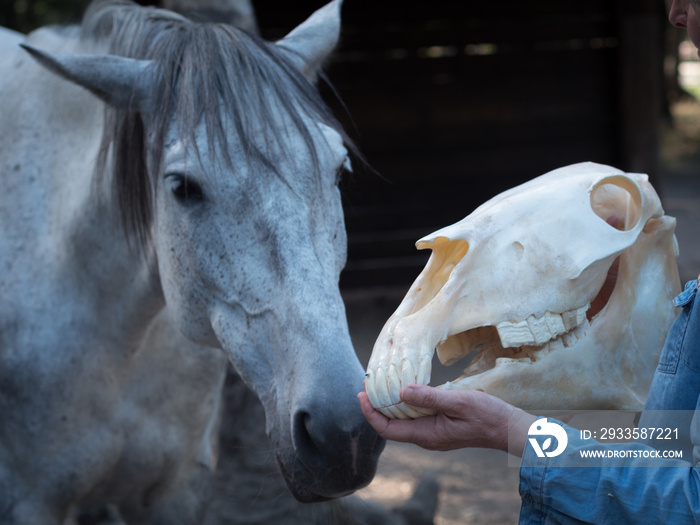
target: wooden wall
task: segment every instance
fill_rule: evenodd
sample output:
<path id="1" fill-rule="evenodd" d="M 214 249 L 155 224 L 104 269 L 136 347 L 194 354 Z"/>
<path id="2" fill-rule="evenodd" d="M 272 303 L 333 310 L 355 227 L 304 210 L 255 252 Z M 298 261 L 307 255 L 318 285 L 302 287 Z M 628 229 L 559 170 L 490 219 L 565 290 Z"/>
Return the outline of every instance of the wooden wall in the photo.
<path id="1" fill-rule="evenodd" d="M 343 39 L 338 54 L 328 71 L 353 120 L 343 117 L 370 163 L 379 174 L 360 170 L 344 181 L 344 193 L 349 242 L 349 261 L 340 283 L 345 287 L 410 284 L 424 264 L 428 255 L 415 251 L 414 242 L 421 236 L 464 217 L 478 205 L 500 191 L 562 165 L 589 160 L 656 175 L 663 24 L 667 24 L 662 0 L 503 0 L 492 2 L 346 0 L 343 9 Z M 254 2 L 262 35 L 278 39 L 324 1 L 277 2 L 261 0 Z"/>

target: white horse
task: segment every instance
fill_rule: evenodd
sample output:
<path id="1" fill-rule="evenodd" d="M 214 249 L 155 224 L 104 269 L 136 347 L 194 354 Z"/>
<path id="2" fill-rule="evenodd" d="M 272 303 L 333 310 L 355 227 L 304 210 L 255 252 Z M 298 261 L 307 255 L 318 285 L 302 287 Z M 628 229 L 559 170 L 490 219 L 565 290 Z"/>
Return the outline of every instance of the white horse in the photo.
<path id="1" fill-rule="evenodd" d="M 25 38 L 13 32 L 0 31 L 0 177 L 0 265 L 0 524 L 59 525 L 77 505 L 106 502 L 118 506 L 126 522 L 176 524 L 197 522 L 199 497 L 216 457 L 214 443 L 226 356 L 264 404 L 268 434 L 289 488 L 299 500 L 315 501 L 344 495 L 370 482 L 383 443 L 365 422 L 355 398 L 365 376 L 351 344 L 337 281 L 346 257 L 346 238 L 337 181 L 347 161 L 347 139 L 313 87 L 320 66 L 338 40 L 340 6 L 337 1 L 325 6 L 278 43 L 267 43 L 228 26 L 195 24 L 168 12 L 118 2 L 93 4 L 80 28 L 43 28 Z M 201 352 L 162 342 L 174 329 L 200 345 Z"/>

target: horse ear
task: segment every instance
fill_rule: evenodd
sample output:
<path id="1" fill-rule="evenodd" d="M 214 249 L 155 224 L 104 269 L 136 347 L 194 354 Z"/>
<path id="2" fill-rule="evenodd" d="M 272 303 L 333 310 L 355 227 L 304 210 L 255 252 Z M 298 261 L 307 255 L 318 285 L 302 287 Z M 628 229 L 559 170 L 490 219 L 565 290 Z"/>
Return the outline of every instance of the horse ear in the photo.
<path id="1" fill-rule="evenodd" d="M 61 55 L 49 53 L 20 43 L 27 52 L 43 66 L 62 77 L 87 89 L 108 104 L 117 108 L 147 111 L 152 106 L 153 81 L 151 61 L 127 58 L 114 55 L 93 55 L 87 54 Z"/>
<path id="2" fill-rule="evenodd" d="M 342 0 L 334 0 L 312 14 L 308 19 L 293 30 L 283 39 L 276 42 L 278 46 L 290 52 L 292 58 L 301 70 L 311 81 L 315 81 L 318 73 L 327 57 L 331 54 L 339 40 L 341 20 L 340 11 Z"/>

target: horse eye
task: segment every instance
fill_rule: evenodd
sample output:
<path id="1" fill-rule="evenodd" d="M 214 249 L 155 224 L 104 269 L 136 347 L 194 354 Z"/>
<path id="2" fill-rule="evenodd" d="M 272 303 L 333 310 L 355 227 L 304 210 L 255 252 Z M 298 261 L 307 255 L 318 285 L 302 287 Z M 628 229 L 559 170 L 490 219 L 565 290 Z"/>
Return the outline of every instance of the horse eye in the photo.
<path id="1" fill-rule="evenodd" d="M 345 170 L 341 167 L 336 170 L 335 180 L 334 184 L 337 186 L 341 183 Z"/>
<path id="2" fill-rule="evenodd" d="M 200 184 L 183 174 L 177 173 L 173 174 L 168 174 L 165 178 L 167 187 L 178 200 L 185 201 L 194 202 L 203 200 L 203 193 Z"/>
<path id="3" fill-rule="evenodd" d="M 346 157 L 342 164 L 337 168 L 336 173 L 335 184 L 336 186 L 340 184 L 343 178 L 346 173 L 352 173 L 352 166 L 348 157 Z"/>

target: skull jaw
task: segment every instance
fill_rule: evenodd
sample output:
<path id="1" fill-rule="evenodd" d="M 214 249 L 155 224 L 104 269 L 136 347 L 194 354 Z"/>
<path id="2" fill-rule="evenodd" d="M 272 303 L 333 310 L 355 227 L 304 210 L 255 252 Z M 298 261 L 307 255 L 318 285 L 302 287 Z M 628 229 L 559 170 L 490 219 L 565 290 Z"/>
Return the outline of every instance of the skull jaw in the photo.
<path id="1" fill-rule="evenodd" d="M 440 387 L 447 389 L 466 389 L 479 390 L 500 398 L 511 404 L 527 410 L 603 410 L 607 409 L 636 410 L 643 406 L 645 393 L 634 390 L 628 386 L 620 375 L 607 372 L 608 364 L 604 358 L 606 352 L 601 350 L 595 328 L 591 325 L 583 338 L 573 346 L 549 353 L 536 362 L 521 360 L 504 361 L 484 373 L 450 382 Z M 633 351 L 630 347 L 635 343 L 627 338 L 619 347 L 620 351 Z M 607 341 L 605 351 L 610 347 Z M 653 373 L 653 365 L 648 373 Z"/>
<path id="2" fill-rule="evenodd" d="M 497 358 L 494 367 L 472 376 L 462 377 L 438 387 L 447 390 L 478 390 L 497 397 L 515 406 L 528 410 L 591 410 L 600 409 L 637 410 L 642 408 L 649 386 L 648 382 L 634 387 L 627 384 L 624 371 L 611 375 L 606 357 L 615 345 L 616 351 L 631 355 L 638 355 L 645 353 L 638 348 L 633 334 L 626 334 L 621 340 L 601 341 L 600 337 L 607 332 L 605 323 L 594 323 L 583 330 L 580 338 L 574 345 L 550 351 L 535 361 L 526 359 Z M 376 408 L 388 417 L 405 419 L 433 415 L 435 411 L 411 406 L 399 401 L 395 404 Z M 652 360 L 645 360 L 643 375 L 651 378 L 656 363 Z M 663 337 L 658 337 L 654 344 L 660 348 L 663 343 Z"/>
<path id="3" fill-rule="evenodd" d="M 649 290 L 641 297 L 630 297 L 630 291 L 641 287 L 630 288 L 622 283 L 620 290 L 584 331 L 581 338 L 573 346 L 549 352 L 535 362 L 524 360 L 501 360 L 494 368 L 473 376 L 461 378 L 445 384 L 440 388 L 481 390 L 526 410 L 639 410 L 643 407 L 658 359 L 658 354 L 664 343 L 667 331 L 677 314 L 670 301 L 680 290 L 675 262 L 650 259 L 641 266 L 635 281 L 658 283 L 654 290 Z M 623 305 L 637 300 L 624 319 L 615 314 Z M 660 281 L 655 273 L 659 268 L 658 262 L 665 263 L 666 279 Z M 620 332 L 619 325 L 624 324 L 627 328 Z"/>
<path id="4" fill-rule="evenodd" d="M 599 352 L 593 326 L 588 326 L 575 345 L 550 351 L 540 350 L 547 353 L 535 361 L 525 358 L 497 358 L 493 367 L 473 375 L 456 379 L 438 387 L 447 390 L 478 390 L 500 398 L 509 403 L 526 410 L 565 409 L 570 410 L 600 408 L 640 408 L 642 401 L 628 389 L 620 389 L 620 381 L 604 385 L 590 381 L 581 381 L 582 377 L 596 378 L 601 376 L 600 368 L 604 362 L 599 359 L 591 360 L 591 355 Z M 374 407 L 388 417 L 404 419 L 433 415 L 436 411 L 411 406 L 399 401 L 394 404 Z"/>

